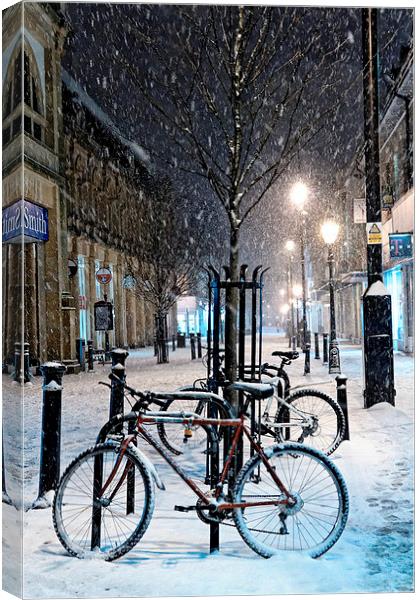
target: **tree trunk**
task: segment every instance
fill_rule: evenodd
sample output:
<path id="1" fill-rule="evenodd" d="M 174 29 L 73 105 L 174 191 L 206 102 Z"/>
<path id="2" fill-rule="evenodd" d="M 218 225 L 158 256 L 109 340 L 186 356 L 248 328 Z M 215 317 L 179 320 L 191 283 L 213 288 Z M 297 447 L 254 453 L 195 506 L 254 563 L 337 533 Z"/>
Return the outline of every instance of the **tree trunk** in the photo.
<path id="1" fill-rule="evenodd" d="M 237 378 L 237 341 L 238 321 L 237 317 L 238 313 L 238 288 L 227 288 L 226 293 L 225 333 L 225 370 L 227 381 L 234 382 Z M 239 249 L 238 245 L 239 237 L 239 230 L 231 227 L 230 240 L 230 271 L 231 281 L 239 281 Z M 227 399 L 236 411 L 238 407 L 237 396 L 235 392 L 226 392 Z"/>
<path id="2" fill-rule="evenodd" d="M 167 315 L 165 314 L 158 313 L 155 318 L 155 333 L 157 356 L 157 363 L 168 363 L 169 359 L 167 343 Z"/>

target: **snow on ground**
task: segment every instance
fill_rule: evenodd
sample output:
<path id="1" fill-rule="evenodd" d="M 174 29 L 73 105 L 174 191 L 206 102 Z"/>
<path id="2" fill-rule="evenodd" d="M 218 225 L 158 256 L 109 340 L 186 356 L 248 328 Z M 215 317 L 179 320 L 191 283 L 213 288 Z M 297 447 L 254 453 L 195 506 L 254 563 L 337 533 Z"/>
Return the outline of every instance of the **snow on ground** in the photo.
<path id="1" fill-rule="evenodd" d="M 395 365 L 397 396 L 395 408 L 387 404 L 379 404 L 366 411 L 363 407 L 360 347 L 341 345 L 342 370 L 348 377 L 348 387 L 351 441 L 344 442 L 332 457 L 345 476 L 350 495 L 350 517 L 342 537 L 328 553 L 317 560 L 286 554 L 266 560 L 253 553 L 243 542 L 233 527 L 221 527 L 221 553 L 208 554 L 208 527 L 192 513 L 173 512 L 174 504 L 195 504 L 195 497 L 169 467 L 150 453 L 166 486 L 166 491 L 156 490 L 156 504 L 154 516 L 146 534 L 132 551 L 116 562 L 82 561 L 68 556 L 56 538 L 49 509 L 24 512 L 24 596 L 30 598 L 51 597 L 182 596 L 214 595 L 412 591 L 413 587 L 413 430 L 414 410 L 413 375 L 414 363 L 412 357 L 396 354 Z M 109 366 L 95 366 L 95 373 L 64 376 L 62 424 L 62 470 L 80 451 L 93 444 L 98 430 L 107 419 L 109 404 L 109 389 L 96 384 L 107 377 Z M 8 492 L 18 504 L 18 487 L 14 478 L 20 465 L 25 465 L 24 506 L 28 508 L 37 495 L 42 390 L 40 377 L 25 387 L 24 453 L 13 468 L 7 443 L 19 448 L 21 439 L 16 434 L 19 411 L 9 391 L 19 391 L 4 375 L 3 379 L 7 480 Z M 131 351 L 127 363 L 127 382 L 140 389 L 171 390 L 206 374 L 200 360 L 191 362 L 188 348 L 171 353 L 169 365 L 157 365 L 150 349 Z M 309 385 L 335 396 L 335 383 L 320 360 L 311 360 L 311 375 L 303 376 L 303 356 L 287 368 L 293 385 Z M 275 335 L 266 335 L 264 339 L 263 360 L 269 360 L 272 349 L 287 348 L 285 339 Z M 6 543 L 13 526 L 6 523 L 16 519 L 16 509 L 3 504 Z M 12 585 L 5 572 L 4 587 Z M 10 547 L 10 564 L 15 555 Z"/>

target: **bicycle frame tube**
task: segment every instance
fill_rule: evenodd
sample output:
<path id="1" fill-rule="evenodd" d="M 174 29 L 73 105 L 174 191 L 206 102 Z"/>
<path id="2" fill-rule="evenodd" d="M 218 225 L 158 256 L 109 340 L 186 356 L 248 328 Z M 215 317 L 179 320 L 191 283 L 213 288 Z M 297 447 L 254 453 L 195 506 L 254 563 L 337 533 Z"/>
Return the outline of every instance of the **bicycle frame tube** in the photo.
<path id="1" fill-rule="evenodd" d="M 261 447 L 254 441 L 250 432 L 244 423 L 245 417 L 243 416 L 239 419 L 227 419 L 179 417 L 149 416 L 145 414 L 140 414 L 137 419 L 137 431 L 164 459 L 202 501 L 209 506 L 215 503 L 215 507 L 218 511 L 249 507 L 287 504 L 291 496 L 270 464 Z M 199 425 L 203 426 L 214 425 L 222 427 L 232 427 L 236 429 L 229 452 L 223 467 L 222 473 L 217 485 L 214 499 L 208 498 L 169 453 L 142 425 L 147 424 L 154 424 L 159 422 L 167 422 L 183 424 L 192 426 Z M 261 458 L 273 480 L 285 497 L 284 499 L 237 503 L 227 502 L 217 502 L 223 490 L 223 485 L 227 478 L 229 467 L 232 462 L 236 448 L 244 432 L 254 450 Z M 134 439 L 131 434 L 123 442 L 115 465 L 110 475 L 101 490 L 101 495 L 105 492 L 114 478 L 117 472 L 129 443 Z M 117 485 L 110 497 L 111 500 L 122 484 L 129 473 L 126 467 Z"/>

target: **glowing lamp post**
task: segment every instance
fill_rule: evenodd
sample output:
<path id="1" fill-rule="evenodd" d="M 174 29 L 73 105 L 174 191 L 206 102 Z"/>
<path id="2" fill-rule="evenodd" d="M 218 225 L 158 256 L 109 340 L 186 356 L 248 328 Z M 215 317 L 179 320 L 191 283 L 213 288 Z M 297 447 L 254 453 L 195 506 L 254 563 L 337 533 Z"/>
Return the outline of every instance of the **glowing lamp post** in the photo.
<path id="1" fill-rule="evenodd" d="M 328 247 L 329 284 L 330 294 L 330 332 L 329 355 L 329 373 L 341 374 L 340 363 L 339 349 L 336 337 L 335 306 L 334 284 L 333 275 L 333 265 L 334 261 L 333 246 L 338 236 L 339 230 L 339 225 L 333 221 L 326 221 L 321 228 L 321 233 L 324 241 Z"/>
<path id="2" fill-rule="evenodd" d="M 296 349 L 296 341 L 294 321 L 294 303 L 292 293 L 292 263 L 293 253 L 295 249 L 295 242 L 292 240 L 288 240 L 285 245 L 285 248 L 289 255 L 288 274 L 288 298 L 290 305 L 290 316 L 291 326 L 289 344 L 289 348 L 290 346 L 294 352 Z"/>
<path id="3" fill-rule="evenodd" d="M 306 303 L 306 288 L 305 265 L 304 247 L 305 233 L 305 215 L 304 208 L 308 195 L 308 187 L 302 182 L 296 182 L 292 188 L 290 196 L 291 201 L 300 213 L 300 235 L 301 255 L 302 277 L 302 312 L 303 334 L 302 349 L 305 353 L 304 375 L 310 373 L 310 344 L 307 339 L 307 326 Z"/>

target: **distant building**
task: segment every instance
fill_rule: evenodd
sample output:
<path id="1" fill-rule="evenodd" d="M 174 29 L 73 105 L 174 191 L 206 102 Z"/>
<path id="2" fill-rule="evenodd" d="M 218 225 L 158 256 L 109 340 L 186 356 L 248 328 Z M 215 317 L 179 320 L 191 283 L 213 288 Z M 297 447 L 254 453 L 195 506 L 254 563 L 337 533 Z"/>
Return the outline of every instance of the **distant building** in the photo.
<path id="1" fill-rule="evenodd" d="M 412 237 L 414 226 L 413 151 L 413 51 L 410 47 L 402 52 L 402 61 L 394 73 L 394 79 L 387 78 L 392 85 L 384 104 L 380 117 L 380 162 L 384 283 L 391 295 L 394 350 L 413 352 L 413 246 Z M 334 212 L 342 228 L 339 243 L 336 250 L 336 304 L 338 337 L 360 343 L 362 335 L 362 320 L 361 297 L 367 284 L 366 263 L 366 232 L 364 155 L 362 145 L 347 169 L 338 176 Z M 314 310 L 316 315 L 318 330 L 329 331 L 329 302 L 327 273 L 322 277 L 322 267 L 318 266 Z"/>
<path id="2" fill-rule="evenodd" d="M 76 366 L 76 338 L 93 339 L 94 347 L 104 347 L 104 334 L 95 331 L 93 305 L 106 294 L 114 308 L 114 329 L 110 334 L 111 345 L 133 347 L 152 343 L 154 328 L 152 307 L 134 295 L 124 260 L 141 228 L 140 219 L 152 177 L 147 157 L 140 147 L 125 139 L 108 117 L 61 67 L 68 27 L 57 3 L 23 3 L 5 9 L 3 16 L 3 358 L 10 364 L 13 360 L 15 342 L 28 341 L 33 366 L 49 360 L 61 360 L 69 366 Z M 106 286 L 99 283 L 94 275 L 103 266 L 110 268 L 112 279 Z M 176 314 L 174 309 L 169 332 L 176 331 Z"/>

